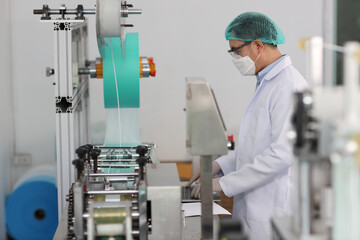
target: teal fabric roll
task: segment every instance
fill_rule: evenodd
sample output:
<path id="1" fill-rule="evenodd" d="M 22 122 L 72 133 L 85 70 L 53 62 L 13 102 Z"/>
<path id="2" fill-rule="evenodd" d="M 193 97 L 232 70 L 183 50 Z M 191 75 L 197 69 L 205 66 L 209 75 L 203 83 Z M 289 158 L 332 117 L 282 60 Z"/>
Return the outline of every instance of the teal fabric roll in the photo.
<path id="1" fill-rule="evenodd" d="M 120 38 L 114 37 L 106 38 L 102 40 L 98 38 L 98 44 L 100 53 L 103 60 L 103 75 L 104 97 L 105 108 L 139 108 L 140 102 L 139 93 L 140 95 L 139 84 L 140 73 L 139 70 L 139 52 L 138 33 L 127 33 L 126 38 L 126 55 L 124 59 L 121 50 L 121 43 Z"/>

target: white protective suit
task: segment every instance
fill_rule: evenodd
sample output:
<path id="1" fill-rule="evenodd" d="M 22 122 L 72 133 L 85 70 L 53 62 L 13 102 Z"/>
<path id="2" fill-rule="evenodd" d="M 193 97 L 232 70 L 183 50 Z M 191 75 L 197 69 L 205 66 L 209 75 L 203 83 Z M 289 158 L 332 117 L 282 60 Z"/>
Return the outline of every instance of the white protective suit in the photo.
<path id="1" fill-rule="evenodd" d="M 270 220 L 271 214 L 275 211 L 287 212 L 289 205 L 289 195 L 288 191 L 289 179 L 289 169 L 294 160 L 292 147 L 285 136 L 290 127 L 290 119 L 292 112 L 293 93 L 307 88 L 307 83 L 298 71 L 293 67 L 289 56 L 284 56 L 264 77 L 256 91 L 245 113 L 240 127 L 238 143 L 235 153 L 220 157 L 216 160 L 224 175 L 219 181 L 222 189 L 226 196 L 230 197 L 234 196 L 233 213 L 233 218 L 242 220 L 245 231 L 252 240 L 266 240 L 271 238 L 271 231 Z"/>

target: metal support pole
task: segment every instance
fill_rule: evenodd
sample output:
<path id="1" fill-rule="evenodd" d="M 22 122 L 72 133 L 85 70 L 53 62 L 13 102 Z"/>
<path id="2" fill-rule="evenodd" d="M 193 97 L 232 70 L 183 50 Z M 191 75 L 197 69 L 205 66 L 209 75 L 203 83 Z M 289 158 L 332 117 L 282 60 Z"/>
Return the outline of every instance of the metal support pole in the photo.
<path id="1" fill-rule="evenodd" d="M 203 240 L 213 239 L 213 198 L 212 191 L 213 193 L 212 186 L 212 160 L 211 156 L 207 155 L 206 156 L 202 155 L 204 156 L 200 156 L 201 172 L 201 236 Z"/>
<path id="2" fill-rule="evenodd" d="M 307 53 L 307 78 L 310 83 L 311 87 L 315 87 L 314 88 L 323 86 L 323 41 L 322 37 L 316 36 L 318 37 L 312 37 L 309 42 L 309 49 Z"/>
<path id="3" fill-rule="evenodd" d="M 58 200 L 58 215 L 60 220 L 65 204 L 66 195 L 75 179 L 74 178 L 74 167 L 71 163 L 74 158 L 74 117 L 73 113 L 67 112 L 63 112 L 59 109 L 57 109 L 56 116 L 56 138 L 57 160 L 57 178 Z M 72 47 L 71 43 L 72 37 L 71 31 L 60 30 L 62 31 L 54 31 L 55 59 L 55 76 L 55 97 L 60 98 L 70 98 L 73 96 L 72 75 L 71 55 Z"/>
<path id="4" fill-rule="evenodd" d="M 84 239 L 84 231 L 83 217 L 82 219 L 84 207 L 83 190 L 83 184 L 79 182 L 76 182 L 74 188 L 74 215 L 75 219 L 74 226 L 74 233 L 76 237 L 76 239 L 80 239 L 78 240 Z"/>
<path id="5" fill-rule="evenodd" d="M 140 215 L 139 218 L 139 232 L 140 230 L 139 236 L 139 240 L 147 240 L 148 238 L 148 221 L 147 211 L 148 213 L 147 204 L 147 195 L 146 186 L 144 181 L 141 181 L 139 185 L 139 192 L 138 196 L 139 210 Z"/>
<path id="6" fill-rule="evenodd" d="M 360 50 L 359 43 L 355 42 L 348 42 L 345 44 L 344 67 L 344 84 L 345 92 L 344 97 L 345 119 L 348 124 L 352 126 L 358 126 L 359 117 L 359 97 L 358 95 L 360 87 L 359 84 L 359 75 L 360 77 L 359 70 L 359 63 L 358 54 Z"/>
<path id="7" fill-rule="evenodd" d="M 323 38 L 325 43 L 330 44 L 334 44 L 334 31 L 335 27 L 334 23 L 335 15 L 334 5 L 335 5 L 334 0 L 323 0 Z M 323 81 L 323 85 L 327 87 L 334 85 L 334 75 L 335 71 L 334 62 L 334 55 L 333 51 L 328 49 L 324 49 L 323 54 L 324 61 L 323 68 L 323 74 L 324 76 Z"/>
<path id="8" fill-rule="evenodd" d="M 300 158 L 300 173 L 299 175 L 300 191 L 299 198 L 300 196 L 300 201 L 301 223 L 301 235 L 306 236 L 310 235 L 310 226 L 311 222 L 310 207 L 310 200 L 311 202 L 310 195 L 310 169 L 309 162 L 306 160 L 308 159 Z"/>

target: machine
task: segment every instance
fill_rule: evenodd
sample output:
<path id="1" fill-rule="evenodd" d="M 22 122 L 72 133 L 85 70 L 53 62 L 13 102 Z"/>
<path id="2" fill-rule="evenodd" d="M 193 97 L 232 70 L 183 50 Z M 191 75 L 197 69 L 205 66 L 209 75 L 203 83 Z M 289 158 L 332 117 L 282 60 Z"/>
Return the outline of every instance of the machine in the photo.
<path id="1" fill-rule="evenodd" d="M 155 65 L 152 58 L 139 57 L 137 46 L 131 48 L 131 44 L 137 43 L 137 34 L 126 34 L 126 28 L 134 26 L 126 23 L 126 18 L 132 14 L 141 14 L 141 9 L 133 9 L 133 5 L 117 0 L 98 0 L 96 9 L 85 9 L 79 4 L 76 9 L 68 9 L 64 4 L 58 9 L 52 9 L 43 4 L 43 8 L 34 10 L 34 14 L 41 14 L 41 22 L 53 23 L 55 54 L 55 67 L 46 69 L 46 76 L 54 75 L 56 115 L 57 173 L 58 203 L 60 221 L 54 239 L 119 239 L 182 239 L 183 224 L 181 220 L 181 189 L 175 164 L 161 164 L 157 161 L 154 144 L 143 144 L 124 138 L 117 142 L 112 139 L 100 146 L 88 145 L 88 87 L 90 78 L 104 78 L 104 88 L 111 88 L 105 96 L 105 107 L 114 112 L 132 112 L 130 120 L 136 123 L 138 110 L 139 78 L 155 76 Z M 96 15 L 96 25 L 98 45 L 102 58 L 90 61 L 87 56 L 87 43 L 88 33 L 85 15 Z M 126 90 L 135 89 L 130 97 L 136 100 L 131 104 L 119 98 L 119 91 L 124 89 L 123 84 L 127 80 L 132 81 Z M 113 85 L 105 86 L 105 82 L 115 78 L 117 98 L 108 100 Z M 122 73 L 127 73 L 129 77 L 116 80 L 122 76 L 116 73 L 110 78 L 108 74 L 111 63 L 114 72 L 120 69 Z M 116 47 L 120 47 L 121 55 L 115 55 Z M 136 126 L 130 133 L 136 139 Z M 121 131 L 121 135 L 126 135 L 129 126 Z M 109 133 L 116 131 L 107 125 Z M 106 52 L 109 45 L 112 51 Z M 112 56 L 109 63 L 109 52 Z"/>
<path id="2" fill-rule="evenodd" d="M 156 156 L 156 145 L 149 143 L 140 143 L 139 138 L 138 114 L 139 104 L 139 78 L 155 76 L 156 70 L 153 58 L 139 57 L 139 53 L 137 33 L 127 33 L 126 29 L 134 26 L 125 22 L 128 16 L 141 14 L 141 10 L 124 1 L 114 0 L 97 0 L 96 9 L 85 9 L 81 4 L 75 9 L 68 9 L 64 4 L 58 9 L 52 9 L 47 5 L 43 5 L 42 9 L 35 9 L 33 13 L 41 15 L 41 22 L 53 23 L 55 54 L 55 67 L 46 69 L 46 76 L 54 76 L 56 115 L 57 178 L 59 223 L 54 239 L 185 239 L 184 228 L 185 218 L 181 211 L 182 195 L 176 164 L 160 163 Z M 197 83 L 189 83 L 188 91 L 193 91 L 193 98 L 187 94 L 189 116 L 188 121 L 192 129 L 187 142 L 190 153 L 203 156 L 203 196 L 211 196 L 202 200 L 203 206 L 202 236 L 207 240 L 213 237 L 213 228 L 211 177 L 211 170 L 204 166 L 211 166 L 211 155 L 226 154 L 228 144 L 223 123 L 212 92 L 207 82 Z M 88 91 L 90 78 L 104 78 L 104 99 L 107 116 L 107 121 L 105 141 L 103 145 L 89 145 L 88 106 Z M 88 27 L 85 15 L 96 15 L 96 36 L 101 58 L 89 61 L 87 54 Z M 200 134 L 206 131 L 214 142 L 205 148 Z M 202 125 L 204 117 L 211 120 L 208 125 Z M 209 102 L 207 106 L 198 105 L 205 99 Z M 222 230 L 221 234 L 226 235 L 227 231 Z"/>
<path id="3" fill-rule="evenodd" d="M 133 26 L 130 24 L 126 24 L 125 20 L 129 15 L 136 14 L 141 14 L 141 9 L 132 9 L 132 5 L 121 1 L 97 1 L 97 9 L 84 9 L 83 5 L 78 5 L 76 9 L 67 9 L 65 5 L 61 5 L 60 9 L 50 9 L 48 5 L 43 5 L 43 9 L 35 9 L 33 13 L 41 15 L 41 22 L 46 23 L 52 23 L 54 32 L 55 62 L 55 66 L 46 68 L 46 76 L 54 75 L 54 81 L 56 112 L 56 139 L 57 159 L 62 160 L 57 162 L 57 173 L 59 212 L 60 215 L 65 206 L 65 197 L 74 180 L 74 168 L 71 162 L 75 157 L 74 153 L 76 148 L 89 142 L 88 109 L 88 90 L 90 78 L 103 78 L 103 59 L 89 60 L 87 54 L 87 48 L 88 28 L 85 16 L 96 14 L 97 20 L 97 37 L 99 42 L 103 42 L 106 36 L 121 36 L 121 40 L 124 44 L 121 45 L 123 57 L 125 59 L 126 39 L 126 28 Z M 140 77 L 146 77 L 155 76 L 155 65 L 152 58 L 142 57 L 137 56 L 138 62 L 132 64 L 138 67 L 138 71 L 134 82 L 138 82 Z M 109 26 L 111 21 L 115 21 L 119 23 L 115 29 L 100 26 L 104 25 Z M 110 17 L 104 17 L 106 13 Z M 113 11 L 109 11 L 109 9 L 113 8 Z"/>
<path id="4" fill-rule="evenodd" d="M 293 216 L 275 216 L 272 221 L 274 239 L 360 239 L 359 220 L 360 194 L 359 190 L 360 178 L 359 153 L 360 113 L 359 97 L 360 93 L 359 82 L 360 54 L 360 44 L 356 42 L 349 42 L 343 47 L 325 43 L 321 37 L 313 37 L 303 42 L 307 51 L 308 77 L 310 81 L 311 89 L 295 95 L 293 122 L 294 130 L 289 132 L 289 137 L 294 145 L 294 152 L 297 157 L 293 167 L 294 184 L 293 201 Z M 338 51 L 344 53 L 344 86 L 324 86 L 325 81 L 323 71 L 323 48 Z M 324 71 L 332 71 L 326 67 Z"/>
<path id="5" fill-rule="evenodd" d="M 181 239 L 184 226 L 181 217 L 181 195 L 177 169 L 174 164 L 161 164 L 153 157 L 155 149 L 153 144 L 142 145 L 135 147 L 115 147 L 93 146 L 89 144 L 80 147 L 76 150 L 78 157 L 73 163 L 77 172 L 75 181 L 66 197 L 67 203 L 57 230 L 54 239 L 98 239 L 102 238 L 113 239 L 117 237 L 121 239 Z M 166 183 L 162 179 L 166 177 Z"/>

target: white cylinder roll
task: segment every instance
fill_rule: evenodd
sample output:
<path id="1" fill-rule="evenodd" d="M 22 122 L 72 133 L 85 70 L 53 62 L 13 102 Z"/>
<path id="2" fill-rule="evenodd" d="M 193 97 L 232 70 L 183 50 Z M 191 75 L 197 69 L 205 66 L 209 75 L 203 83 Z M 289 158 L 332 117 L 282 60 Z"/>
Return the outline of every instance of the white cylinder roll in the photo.
<path id="1" fill-rule="evenodd" d="M 96 19 L 97 37 L 105 38 L 106 37 L 120 37 L 122 29 L 121 25 L 124 24 L 124 20 L 121 15 L 121 0 L 97 0 L 96 11 Z"/>

